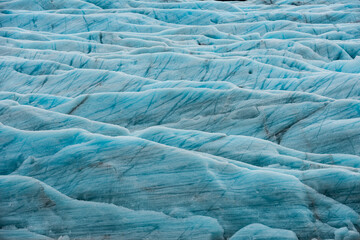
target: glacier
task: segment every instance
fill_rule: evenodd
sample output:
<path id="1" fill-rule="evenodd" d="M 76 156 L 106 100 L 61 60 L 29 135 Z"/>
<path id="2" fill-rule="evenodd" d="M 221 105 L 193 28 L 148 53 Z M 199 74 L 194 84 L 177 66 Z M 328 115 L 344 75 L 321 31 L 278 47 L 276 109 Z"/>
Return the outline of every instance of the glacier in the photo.
<path id="1" fill-rule="evenodd" d="M 326 239 L 343 240 L 360 240 L 360 2 L 356 0 L 250 0 L 243 1 L 185 0 L 0 0 L 0 240 L 167 239 L 217 239 L 243 240 L 247 239 L 300 240 Z"/>

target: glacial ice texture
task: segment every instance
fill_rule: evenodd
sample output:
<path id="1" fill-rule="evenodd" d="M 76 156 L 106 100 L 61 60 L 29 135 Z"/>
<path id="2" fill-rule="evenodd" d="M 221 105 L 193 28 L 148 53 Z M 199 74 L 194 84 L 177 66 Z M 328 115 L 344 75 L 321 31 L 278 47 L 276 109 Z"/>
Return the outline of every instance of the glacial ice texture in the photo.
<path id="1" fill-rule="evenodd" d="M 360 240 L 360 2 L 356 0 L 251 0 L 243 1 L 137 0 L 0 0 L 0 240 L 34 239 L 38 240 L 99 239 L 227 239 L 308 240 L 313 239 Z"/>

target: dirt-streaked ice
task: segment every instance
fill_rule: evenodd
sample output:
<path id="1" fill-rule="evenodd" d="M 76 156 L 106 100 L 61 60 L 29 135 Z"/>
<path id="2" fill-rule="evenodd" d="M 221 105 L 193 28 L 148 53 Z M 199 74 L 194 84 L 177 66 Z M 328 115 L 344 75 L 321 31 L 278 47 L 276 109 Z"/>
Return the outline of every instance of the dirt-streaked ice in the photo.
<path id="1" fill-rule="evenodd" d="M 263 239 L 306 240 L 315 239 L 360 240 L 360 4 L 358 0 L 249 0 L 245 1 L 141 0 L 1 0 L 0 8 L 0 239 L 8 240 L 29 239 L 115 239 Z"/>

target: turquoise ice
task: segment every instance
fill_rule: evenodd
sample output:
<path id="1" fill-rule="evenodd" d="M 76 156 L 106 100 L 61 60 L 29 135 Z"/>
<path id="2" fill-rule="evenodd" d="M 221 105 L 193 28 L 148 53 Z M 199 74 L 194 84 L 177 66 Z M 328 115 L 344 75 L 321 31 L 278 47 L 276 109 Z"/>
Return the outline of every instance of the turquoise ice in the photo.
<path id="1" fill-rule="evenodd" d="M 360 4 L 358 0 L 250 0 L 244 1 L 140 0 L 1 0 L 0 8 L 0 239 L 8 240 L 29 239 L 50 240 L 89 239 L 229 239 L 233 240 L 254 239 L 310 240 L 315 239 L 360 240 Z"/>

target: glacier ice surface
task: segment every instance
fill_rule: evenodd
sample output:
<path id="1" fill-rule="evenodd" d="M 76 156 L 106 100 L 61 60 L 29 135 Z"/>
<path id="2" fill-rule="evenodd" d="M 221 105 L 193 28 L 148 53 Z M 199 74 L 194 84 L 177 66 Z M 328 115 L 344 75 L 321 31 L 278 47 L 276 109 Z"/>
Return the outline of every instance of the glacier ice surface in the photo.
<path id="1" fill-rule="evenodd" d="M 233 240 L 250 239 L 315 239 L 360 240 L 360 60 L 360 5 L 358 0 L 249 0 L 245 1 L 147 0 L 2 0 L 0 7 L 0 239 L 8 240 L 29 239 L 229 239 Z"/>

